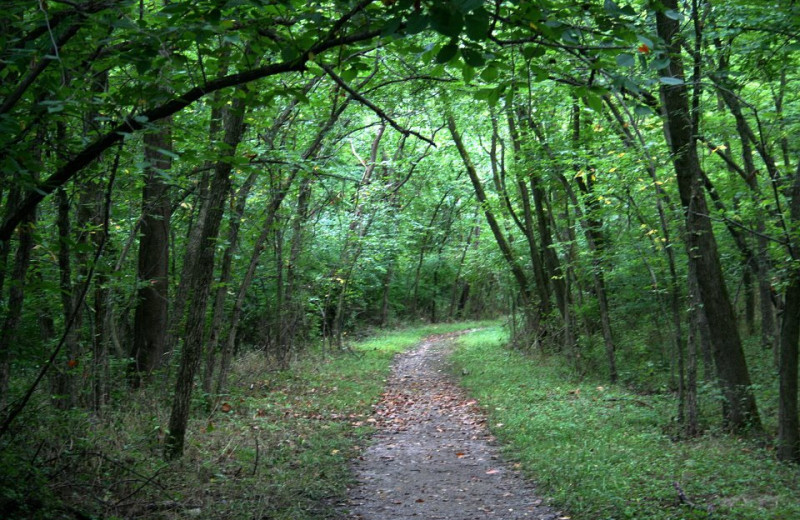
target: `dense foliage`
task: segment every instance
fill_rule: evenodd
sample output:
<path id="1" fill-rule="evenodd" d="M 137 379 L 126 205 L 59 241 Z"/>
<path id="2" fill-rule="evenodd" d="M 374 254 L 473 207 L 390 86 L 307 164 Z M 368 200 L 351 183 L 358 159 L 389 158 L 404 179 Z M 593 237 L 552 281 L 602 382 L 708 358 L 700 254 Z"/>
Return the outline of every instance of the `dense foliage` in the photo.
<path id="1" fill-rule="evenodd" d="M 793 1 L 600 1 L 362 0 L 297 1 L 291 0 L 39 0 L 6 2 L 0 21 L 0 321 L 0 450 L 14 452 L 7 464 L 39 466 L 42 446 L 24 442 L 25 429 L 85 412 L 99 419 L 139 399 L 140 392 L 158 385 L 171 409 L 159 446 L 168 461 L 183 455 L 189 418 L 216 409 L 235 356 L 256 350 L 283 367 L 312 346 L 346 351 L 348 335 L 412 320 L 439 321 L 509 315 L 513 346 L 565 357 L 578 374 L 594 373 L 639 389 L 675 392 L 682 433 L 693 437 L 719 419 L 723 429 L 775 438 L 778 458 L 799 461 L 797 348 L 800 331 L 800 158 L 791 136 L 798 131 L 797 56 L 800 9 Z M 754 384 L 753 368 L 769 372 L 767 390 Z M 713 393 L 713 413 L 702 404 Z M 12 490 L 1 500 L 18 503 Z"/>

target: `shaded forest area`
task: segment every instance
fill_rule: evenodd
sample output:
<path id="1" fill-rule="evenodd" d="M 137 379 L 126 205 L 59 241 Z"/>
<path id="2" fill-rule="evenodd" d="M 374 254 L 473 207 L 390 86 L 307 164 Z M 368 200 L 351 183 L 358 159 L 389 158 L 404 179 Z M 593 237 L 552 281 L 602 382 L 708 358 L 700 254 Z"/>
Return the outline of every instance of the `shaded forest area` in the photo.
<path id="1" fill-rule="evenodd" d="M 151 426 L 161 458 L 173 462 L 185 455 L 189 420 L 216 413 L 226 400 L 234 360 L 257 353 L 275 370 L 313 353 L 347 353 L 351 337 L 399 324 L 507 317 L 514 349 L 566 358 L 578 377 L 598 377 L 645 392 L 675 393 L 675 438 L 731 433 L 758 437 L 780 461 L 800 461 L 798 414 L 798 340 L 800 330 L 800 150 L 797 145 L 800 8 L 794 1 L 685 1 L 337 0 L 310 2 L 290 0 L 39 0 L 5 2 L 0 20 L 0 447 L 5 504 L 20 502 L 22 475 L 37 475 L 48 482 L 74 433 L 69 425 L 106 422 L 136 404 L 166 409 Z"/>

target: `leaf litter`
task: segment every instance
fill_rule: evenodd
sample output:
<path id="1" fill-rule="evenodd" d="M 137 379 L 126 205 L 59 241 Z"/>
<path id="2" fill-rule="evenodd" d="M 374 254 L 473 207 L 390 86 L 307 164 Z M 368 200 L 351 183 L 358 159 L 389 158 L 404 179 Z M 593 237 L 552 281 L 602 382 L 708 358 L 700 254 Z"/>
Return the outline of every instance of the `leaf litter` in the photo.
<path id="1" fill-rule="evenodd" d="M 546 500 L 537 495 L 534 484 L 524 478 L 516 468 L 503 461 L 477 401 L 466 396 L 448 374 L 447 359 L 457 333 L 429 337 L 413 350 L 397 356 L 385 390 L 369 421 L 378 428 L 370 446 L 363 451 L 354 464 L 354 472 L 358 484 L 349 490 L 347 518 L 353 520 L 392 520 L 401 519 L 466 520 L 492 518 L 511 520 L 525 519 L 556 520 L 569 517 L 547 505 Z"/>

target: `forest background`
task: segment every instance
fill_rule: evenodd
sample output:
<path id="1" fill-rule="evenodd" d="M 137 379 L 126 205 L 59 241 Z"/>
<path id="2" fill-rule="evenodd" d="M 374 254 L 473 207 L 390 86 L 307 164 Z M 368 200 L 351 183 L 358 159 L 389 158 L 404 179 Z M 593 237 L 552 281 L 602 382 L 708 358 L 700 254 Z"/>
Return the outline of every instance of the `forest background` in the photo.
<path id="1" fill-rule="evenodd" d="M 49 475 L 46 463 L 63 450 L 69 424 L 108 420 L 118 410 L 151 399 L 156 388 L 167 414 L 153 426 L 160 454 L 170 462 L 185 454 L 188 421 L 219 410 L 230 390 L 228 379 L 235 359 L 256 352 L 281 368 L 320 349 L 332 354 L 349 350 L 348 337 L 399 324 L 508 316 L 511 346 L 534 355 L 562 357 L 578 378 L 597 378 L 644 392 L 675 394 L 673 430 L 678 438 L 713 432 L 756 436 L 780 461 L 800 461 L 797 372 L 800 325 L 800 158 L 793 138 L 798 126 L 797 60 L 800 7 L 790 0 L 584 2 L 445 0 L 350 1 L 232 0 L 227 1 L 39 0 L 6 2 L 0 21 L 0 205 L 0 387 L 2 464 L 10 469 L 4 500 L 18 501 L 13 474 Z"/>

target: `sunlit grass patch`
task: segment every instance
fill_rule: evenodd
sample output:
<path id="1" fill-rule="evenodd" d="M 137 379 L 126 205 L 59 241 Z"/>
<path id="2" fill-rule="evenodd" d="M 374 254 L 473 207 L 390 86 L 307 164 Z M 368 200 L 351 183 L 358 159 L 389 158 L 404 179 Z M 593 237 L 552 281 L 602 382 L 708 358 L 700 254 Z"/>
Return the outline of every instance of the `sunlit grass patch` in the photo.
<path id="1" fill-rule="evenodd" d="M 466 374 L 462 381 L 490 414 L 490 426 L 506 448 L 507 457 L 515 461 L 542 486 L 542 491 L 577 519 L 673 519 L 688 518 L 787 519 L 800 518 L 800 485 L 797 468 L 777 463 L 770 453 L 753 442 L 717 433 L 686 441 L 674 441 L 669 435 L 675 404 L 671 394 L 639 395 L 618 387 L 595 381 L 576 382 L 565 364 L 557 357 L 528 356 L 503 348 L 507 337 L 501 328 L 493 328 L 462 337 L 453 359 L 457 374 Z M 679 488 L 690 504 L 679 500 Z"/>

